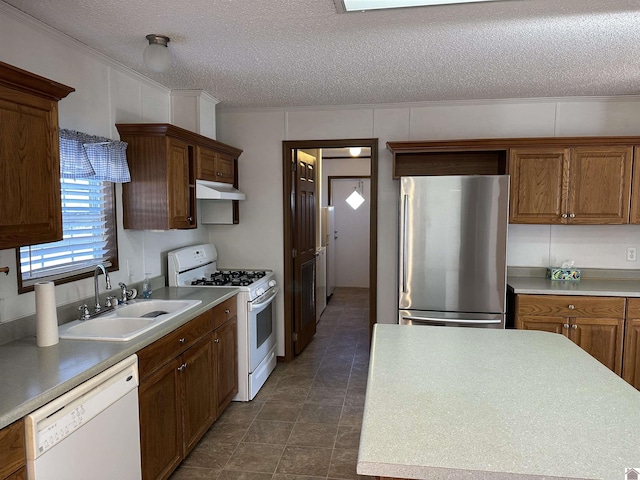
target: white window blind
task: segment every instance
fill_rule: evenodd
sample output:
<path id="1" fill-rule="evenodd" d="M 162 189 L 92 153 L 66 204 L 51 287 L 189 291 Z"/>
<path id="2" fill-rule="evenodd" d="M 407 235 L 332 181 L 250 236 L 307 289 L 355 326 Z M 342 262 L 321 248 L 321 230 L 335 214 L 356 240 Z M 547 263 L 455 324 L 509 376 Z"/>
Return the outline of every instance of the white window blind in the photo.
<path id="1" fill-rule="evenodd" d="M 45 277 L 49 280 L 53 280 L 68 277 L 72 271 L 74 275 L 92 271 L 96 264 L 102 263 L 106 266 L 112 265 L 109 260 L 114 257 L 115 238 L 116 234 L 113 207 L 113 183 L 88 178 L 78 179 L 61 178 L 63 239 L 56 242 L 21 247 L 19 251 L 22 286 L 28 286 Z"/>

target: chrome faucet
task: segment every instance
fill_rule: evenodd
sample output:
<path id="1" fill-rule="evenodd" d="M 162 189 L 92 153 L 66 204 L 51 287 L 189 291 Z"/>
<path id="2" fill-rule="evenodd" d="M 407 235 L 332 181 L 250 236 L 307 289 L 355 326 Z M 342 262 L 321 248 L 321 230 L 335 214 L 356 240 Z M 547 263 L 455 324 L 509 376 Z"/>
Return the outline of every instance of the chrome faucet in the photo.
<path id="1" fill-rule="evenodd" d="M 95 268 L 94 273 L 94 281 L 95 299 L 95 303 L 94 312 L 96 313 L 101 312 L 102 308 L 100 304 L 99 296 L 98 275 L 101 270 L 105 277 L 106 286 L 107 290 L 111 290 L 111 285 L 110 278 L 105 268 L 102 264 L 98 264 Z"/>

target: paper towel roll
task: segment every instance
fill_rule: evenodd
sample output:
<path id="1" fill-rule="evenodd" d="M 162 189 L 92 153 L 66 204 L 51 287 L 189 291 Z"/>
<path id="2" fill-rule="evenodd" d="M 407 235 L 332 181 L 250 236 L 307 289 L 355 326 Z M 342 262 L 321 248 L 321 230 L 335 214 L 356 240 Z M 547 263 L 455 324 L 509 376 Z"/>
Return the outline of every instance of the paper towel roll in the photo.
<path id="1" fill-rule="evenodd" d="M 55 286 L 53 282 L 40 282 L 35 284 L 36 325 L 36 330 L 37 344 L 40 348 L 57 344 L 59 340 L 58 335 L 58 326 L 56 305 L 55 296 Z"/>

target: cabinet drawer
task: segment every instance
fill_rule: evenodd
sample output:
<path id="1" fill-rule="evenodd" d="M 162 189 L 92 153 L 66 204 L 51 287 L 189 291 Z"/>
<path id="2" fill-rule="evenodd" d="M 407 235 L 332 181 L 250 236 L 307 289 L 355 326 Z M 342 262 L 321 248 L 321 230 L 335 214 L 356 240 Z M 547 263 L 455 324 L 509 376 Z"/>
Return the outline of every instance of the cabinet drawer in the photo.
<path id="1" fill-rule="evenodd" d="M 213 312 L 213 329 L 216 329 L 229 320 L 237 315 L 237 296 L 235 296 L 214 307 Z"/>
<path id="2" fill-rule="evenodd" d="M 4 478 L 21 467 L 25 465 L 24 424 L 23 420 L 19 420 L 0 430 L 0 478 Z"/>
<path id="3" fill-rule="evenodd" d="M 640 298 L 627 298 L 627 318 L 631 319 L 632 318 L 636 319 L 640 317 Z"/>
<path id="4" fill-rule="evenodd" d="M 517 315 L 558 315 L 566 317 L 593 317 L 624 318 L 625 306 L 625 299 L 621 297 L 600 297 L 578 296 L 534 295 L 518 295 L 517 300 Z"/>
<path id="5" fill-rule="evenodd" d="M 168 361 L 178 356 L 198 340 L 211 331 L 212 319 L 212 310 L 209 310 L 182 326 L 153 343 L 144 348 L 137 353 L 138 357 L 138 365 L 140 377 L 143 378 Z"/>

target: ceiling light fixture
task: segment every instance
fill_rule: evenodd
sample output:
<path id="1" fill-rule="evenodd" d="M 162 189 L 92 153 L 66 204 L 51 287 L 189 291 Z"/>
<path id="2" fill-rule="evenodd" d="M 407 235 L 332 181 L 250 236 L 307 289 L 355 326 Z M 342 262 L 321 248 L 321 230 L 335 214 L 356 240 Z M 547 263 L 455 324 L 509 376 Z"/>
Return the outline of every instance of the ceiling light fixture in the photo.
<path id="1" fill-rule="evenodd" d="M 409 7 L 430 6 L 480 2 L 493 1 L 497 0 L 334 0 L 338 13 L 344 13 L 356 11 L 376 10 Z"/>
<path id="2" fill-rule="evenodd" d="M 149 42 L 143 53 L 143 60 L 146 66 L 151 70 L 155 72 L 161 73 L 169 69 L 171 65 L 171 54 L 168 49 L 169 37 L 155 34 L 150 34 L 145 37 Z"/>
<path id="3" fill-rule="evenodd" d="M 353 157 L 358 157 L 361 153 L 362 149 L 359 147 L 350 147 L 349 150 L 350 155 Z"/>

